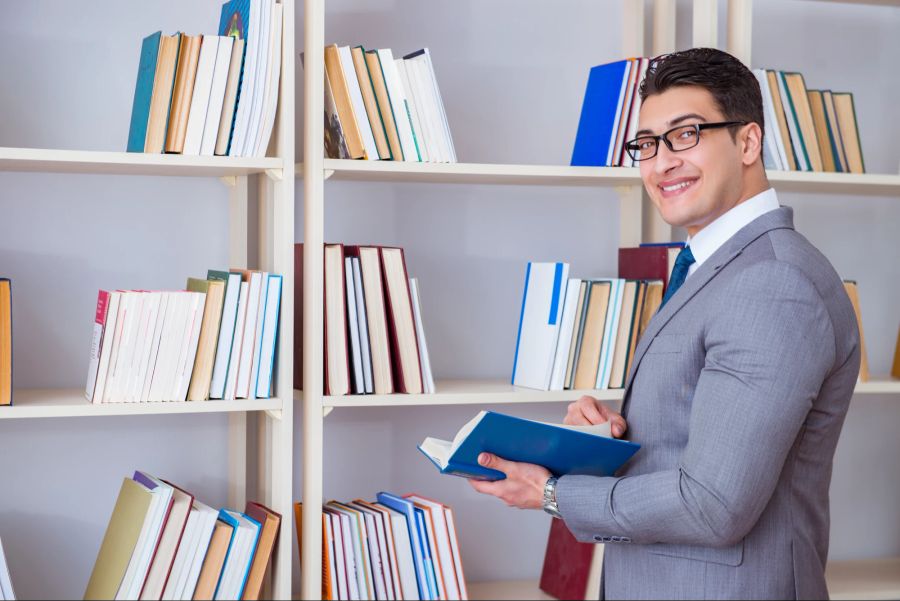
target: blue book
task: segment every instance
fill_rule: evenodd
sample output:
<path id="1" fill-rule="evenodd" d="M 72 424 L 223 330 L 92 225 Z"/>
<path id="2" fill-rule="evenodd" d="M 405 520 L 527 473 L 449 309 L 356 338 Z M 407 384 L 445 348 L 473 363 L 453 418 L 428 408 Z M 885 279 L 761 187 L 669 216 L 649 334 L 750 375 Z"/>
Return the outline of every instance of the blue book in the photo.
<path id="1" fill-rule="evenodd" d="M 406 517 L 409 530 L 410 540 L 416 572 L 419 599 L 426 600 L 437 598 L 431 596 L 428 581 L 423 540 L 416 516 L 415 507 L 413 502 L 393 494 L 380 491 L 377 495 L 377 501 L 387 507 L 402 514 Z"/>
<path id="2" fill-rule="evenodd" d="M 425 511 L 417 506 L 414 510 L 416 519 L 416 524 L 420 534 L 420 538 L 422 546 L 426 578 L 429 591 L 432 599 L 440 599 L 441 597 L 437 583 L 437 575 L 435 569 L 435 559 L 431 555 L 431 542 L 425 519 Z"/>
<path id="3" fill-rule="evenodd" d="M 265 303 L 258 309 L 264 313 L 262 330 L 258 352 L 260 358 L 259 369 L 254 385 L 256 398 L 270 398 L 272 390 L 272 377 L 274 369 L 274 362 L 276 351 L 280 306 L 281 294 L 283 279 L 280 274 L 269 274 Z"/>
<path id="4" fill-rule="evenodd" d="M 598 431 L 608 430 L 608 426 L 573 427 L 539 422 L 483 410 L 459 431 L 452 443 L 429 437 L 417 448 L 437 466 L 441 473 L 481 480 L 501 480 L 506 478 L 504 472 L 479 466 L 477 459 L 481 452 L 488 452 L 511 461 L 541 465 L 557 476 L 576 475 L 612 476 L 640 448 L 639 444 L 602 435 Z"/>
<path id="5" fill-rule="evenodd" d="M 157 31 L 143 39 L 133 103 L 132 115 L 127 145 L 127 152 L 144 152 L 152 93 L 160 45 L 161 31 Z"/>
<path id="6" fill-rule="evenodd" d="M 624 92 L 627 86 L 631 63 L 627 60 L 620 61 L 591 68 L 584 99 L 571 162 L 571 166 L 612 166 L 612 157 L 622 108 Z"/>
<path id="7" fill-rule="evenodd" d="M 684 248 L 686 244 L 683 242 L 664 242 L 662 243 L 641 243 L 639 246 L 643 248 L 661 247 L 672 248 Z"/>
<path id="8" fill-rule="evenodd" d="M 219 513 L 219 519 L 233 527 L 232 535 L 227 549 L 226 556 L 213 597 L 217 599 L 222 597 L 241 599 L 244 590 L 255 553 L 261 527 L 259 522 L 242 513 L 221 509 Z M 235 573 L 239 584 L 236 590 L 236 597 L 230 596 L 235 594 L 234 581 Z M 247 554 L 249 538 L 249 556 Z"/>

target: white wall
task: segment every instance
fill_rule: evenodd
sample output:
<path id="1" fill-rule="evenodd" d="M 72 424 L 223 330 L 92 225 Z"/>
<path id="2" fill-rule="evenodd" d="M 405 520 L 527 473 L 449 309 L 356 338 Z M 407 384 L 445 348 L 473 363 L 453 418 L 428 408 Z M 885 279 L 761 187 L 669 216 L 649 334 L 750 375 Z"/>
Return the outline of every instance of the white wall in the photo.
<path id="1" fill-rule="evenodd" d="M 227 265 L 227 190 L 216 180 L 79 176 L 0 173 L 0 274 L 14 279 L 17 386 L 82 386 L 97 288 L 172 288 L 209 268 Z M 438 377 L 509 377 L 525 261 L 565 259 L 580 276 L 614 274 L 618 231 L 618 202 L 612 190 L 328 183 L 326 239 L 405 245 L 410 271 L 420 278 L 432 360 Z M 432 52 L 461 161 L 567 164 L 589 66 L 619 58 L 621 14 L 616 2 L 514 0 L 422 3 L 411 0 L 329 0 L 327 39 L 406 52 L 428 45 Z M 220 416 L 0 421 L 0 529 L 20 598 L 65 598 L 82 594 L 122 477 L 141 467 L 186 486 L 212 505 L 226 503 L 226 419 Z M 8 4 L 0 29 L 0 145 L 121 150 L 125 146 L 141 37 L 153 31 L 211 32 L 217 28 L 220 1 L 123 3 L 107 0 L 76 4 L 41 0 Z M 549 519 L 535 512 L 519 512 L 475 495 L 462 480 L 439 477 L 414 447 L 424 436 L 450 436 L 477 408 L 336 410 L 327 420 L 327 497 L 372 497 L 377 490 L 414 491 L 452 503 L 458 514 L 469 580 L 531 578 L 539 573 Z M 889 104 L 900 94 L 892 69 L 900 52 L 900 9 L 756 0 L 755 66 L 801 70 L 809 85 L 854 91 L 869 171 L 896 171 L 900 154 L 893 143 L 900 131 Z M 838 452 L 833 489 L 833 558 L 900 555 L 900 478 L 897 398 L 856 398 Z M 781 201 L 796 207 L 798 227 L 831 258 L 841 275 L 859 280 L 871 362 L 875 373 L 887 372 L 900 317 L 893 300 L 899 292 L 895 234 L 900 218 L 898 199 L 784 196 Z M 561 420 L 562 404 L 499 409 L 541 419 Z M 295 494 L 299 499 L 301 436 L 297 436 Z M 689 14 L 679 6 L 684 40 L 689 39 Z M 298 232 L 302 232 L 302 201 L 298 203 Z"/>

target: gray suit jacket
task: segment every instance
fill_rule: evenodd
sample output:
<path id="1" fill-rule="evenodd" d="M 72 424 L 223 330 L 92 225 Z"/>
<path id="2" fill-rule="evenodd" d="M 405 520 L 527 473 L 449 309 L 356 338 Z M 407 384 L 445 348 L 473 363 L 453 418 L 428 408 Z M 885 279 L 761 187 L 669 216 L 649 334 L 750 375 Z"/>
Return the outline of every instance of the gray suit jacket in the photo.
<path id="1" fill-rule="evenodd" d="M 688 599 L 827 598 L 824 574 L 829 538 L 829 489 L 835 448 L 859 372 L 859 334 L 854 312 L 841 280 L 825 257 L 794 229 L 792 209 L 781 208 L 761 216 L 738 232 L 695 272 L 652 320 L 639 344 L 627 384 L 623 411 L 629 424 L 627 437 L 643 446 L 615 478 L 569 476 L 559 479 L 557 501 L 568 528 L 583 542 L 607 542 L 604 564 L 604 594 L 610 599 Z"/>

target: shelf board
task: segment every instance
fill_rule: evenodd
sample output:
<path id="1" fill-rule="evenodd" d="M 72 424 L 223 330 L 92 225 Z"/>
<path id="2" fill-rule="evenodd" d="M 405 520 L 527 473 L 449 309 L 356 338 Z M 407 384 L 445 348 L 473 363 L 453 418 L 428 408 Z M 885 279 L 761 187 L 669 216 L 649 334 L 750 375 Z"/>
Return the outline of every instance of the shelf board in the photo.
<path id="1" fill-rule="evenodd" d="M 819 2 L 824 1 L 834 3 L 858 5 L 867 5 L 890 6 L 900 7 L 900 0 L 814 0 Z"/>
<path id="2" fill-rule="evenodd" d="M 855 394 L 900 394 L 900 380 L 885 376 L 885 377 L 872 378 L 868 381 L 864 382 L 858 382 L 855 390 Z"/>
<path id="3" fill-rule="evenodd" d="M 831 600 L 880 599 L 900 599 L 900 558 L 830 562 L 825 573 Z M 525 601 L 542 601 L 555 599 L 539 589 L 537 582 L 529 580 L 468 583 L 469 597 L 473 599 L 491 600 L 518 599 Z"/>
<path id="4" fill-rule="evenodd" d="M 336 181 L 357 181 L 391 183 L 437 183 L 468 184 L 621 187 L 642 186 L 638 168 L 616 168 L 455 163 L 450 164 L 326 159 L 324 163 L 327 178 Z M 786 171 L 768 171 L 768 179 L 778 192 L 801 193 L 900 196 L 900 175 L 831 173 Z M 303 165 L 298 163 L 296 171 L 298 177 L 303 177 Z"/>
<path id="5" fill-rule="evenodd" d="M 0 147 L 0 171 L 129 175 L 216 177 L 239 176 L 282 169 L 282 160 L 278 158 L 250 158 L 194 156 L 116 152 L 86 151 Z"/>
<path id="6" fill-rule="evenodd" d="M 29 389 L 13 391 L 13 406 L 0 407 L 0 419 L 115 416 L 234 412 L 257 411 L 267 411 L 280 412 L 283 404 L 279 398 L 223 401 L 219 400 L 196 402 L 120 403 L 92 404 L 85 400 L 84 391 L 77 389 Z"/>

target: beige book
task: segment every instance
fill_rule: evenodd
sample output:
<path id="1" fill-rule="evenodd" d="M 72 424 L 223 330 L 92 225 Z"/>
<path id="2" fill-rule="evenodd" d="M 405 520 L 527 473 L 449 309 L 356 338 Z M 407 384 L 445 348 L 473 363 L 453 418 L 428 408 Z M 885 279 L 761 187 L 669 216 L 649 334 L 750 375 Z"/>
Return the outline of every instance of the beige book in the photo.
<path id="1" fill-rule="evenodd" d="M 201 570 L 194 593 L 193 599 L 199 601 L 208 601 L 212 599 L 223 568 L 229 544 L 231 540 L 234 528 L 222 521 L 217 521 Z"/>
<path id="2" fill-rule="evenodd" d="M 770 92 L 776 116 L 777 124 L 785 150 L 786 157 L 788 161 L 789 169 L 795 171 L 798 169 L 785 113 L 785 108 L 780 95 L 779 90 L 778 77 L 776 72 L 768 69 L 766 72 Z"/>
<path id="3" fill-rule="evenodd" d="M 627 381 L 628 375 L 630 371 L 636 349 L 640 336 L 640 328 L 643 315 L 643 310 L 647 295 L 648 283 L 645 279 L 638 282 L 637 300 L 635 308 L 629 345 L 624 374 L 623 386 Z"/>
<path id="4" fill-rule="evenodd" d="M 236 37 L 233 43 L 230 63 L 227 77 L 223 103 L 220 116 L 218 131 L 214 152 L 215 156 L 224 156 L 228 154 L 237 100 L 238 89 L 240 81 L 241 69 L 243 64 L 245 40 Z"/>
<path id="5" fill-rule="evenodd" d="M 384 123 L 380 112 L 368 68 L 366 64 L 365 52 L 362 47 L 353 47 L 351 51 L 355 71 L 356 71 L 367 115 L 373 134 L 380 159 L 387 160 L 391 159 L 391 152 Z"/>
<path id="6" fill-rule="evenodd" d="M 620 312 L 620 322 L 617 332 L 615 344 L 613 348 L 613 355 L 609 388 L 622 388 L 627 374 L 625 373 L 630 343 L 635 321 L 635 313 L 637 302 L 638 280 L 625 281 L 622 308 Z"/>
<path id="7" fill-rule="evenodd" d="M 187 284 L 187 290 L 206 294 L 206 300 L 201 325 L 198 347 L 193 366 L 187 400 L 194 401 L 201 401 L 209 399 L 209 394 L 221 321 L 225 290 L 225 281 L 189 278 Z"/>
<path id="8" fill-rule="evenodd" d="M 183 35 L 180 47 L 167 131 L 165 149 L 167 153 L 183 153 L 188 121 L 202 42 L 202 35 L 193 36 Z"/>
<path id="9" fill-rule="evenodd" d="M 366 51 L 365 56 L 366 63 L 378 105 L 389 144 L 392 160 L 399 161 L 404 160 L 398 129 L 395 121 L 385 80 L 381 65 L 381 61 L 376 51 Z"/>
<path id="10" fill-rule="evenodd" d="M 571 340 L 570 342 L 569 353 L 564 384 L 565 389 L 572 389 L 574 385 L 574 375 L 576 366 L 578 345 L 580 338 L 579 334 L 583 328 L 584 308 L 584 303 L 590 282 L 582 281 L 580 285 Z"/>
<path id="11" fill-rule="evenodd" d="M 608 306 L 610 300 L 611 282 L 591 282 L 587 300 L 588 304 L 582 338 L 581 348 L 576 367 L 574 389 L 581 390 L 595 389 L 596 385 Z"/>
<path id="12" fill-rule="evenodd" d="M 643 334 L 648 326 L 650 321 L 662 304 L 663 294 L 663 282 L 659 280 L 647 282 L 647 288 L 640 324 L 638 335 L 638 341 Z"/>
<path id="13" fill-rule="evenodd" d="M 356 159 L 366 158 L 366 154 L 361 131 L 357 119 L 366 117 L 355 114 L 348 84 L 343 72 L 338 46 L 334 44 L 325 48 L 324 54 L 326 72 L 330 81 L 337 111 L 344 133 L 345 139 L 351 158 Z"/>
<path id="14" fill-rule="evenodd" d="M 859 381 L 865 382 L 870 379 L 869 365 L 868 360 L 862 320 L 860 300 L 857 283 L 853 281 L 844 280 L 844 286 L 853 306 L 857 319 L 860 338 L 860 355 L 861 359 L 860 368 Z"/>
<path id="15" fill-rule="evenodd" d="M 98 600 L 115 599 L 133 554 L 151 504 L 152 493 L 140 484 L 129 478 L 124 478 L 120 491 L 84 595 L 84 599 Z"/>
<path id="16" fill-rule="evenodd" d="M 844 149 L 846 154 L 848 166 L 851 173 L 865 173 L 865 169 L 852 93 L 833 93 L 832 95 Z"/>
<path id="17" fill-rule="evenodd" d="M 842 172 L 849 172 L 849 168 L 847 162 L 835 109 L 833 94 L 829 89 L 822 92 L 828 126 L 833 136 L 837 152 L 838 164 L 838 170 Z"/>
<path id="18" fill-rule="evenodd" d="M 173 486 L 173 501 L 161 535 L 140 596 L 142 601 L 157 601 L 161 599 L 186 525 L 194 499 L 191 495 L 177 487 Z"/>
<path id="19" fill-rule="evenodd" d="M 181 34 L 170 35 L 161 35 L 160 46 L 151 99 L 144 150 L 145 153 L 162 153 L 166 140 L 166 131 L 180 42 Z"/>
<path id="20" fill-rule="evenodd" d="M 809 98 L 802 74 L 798 73 L 784 73 L 785 82 L 791 97 L 799 126 L 812 170 L 820 173 L 824 170 L 810 105 Z"/>
<path id="21" fill-rule="evenodd" d="M 808 96 L 818 143 L 820 153 L 822 158 L 824 171 L 829 172 L 836 172 L 837 168 L 831 146 L 831 136 L 829 129 L 821 90 L 808 90 Z"/>

